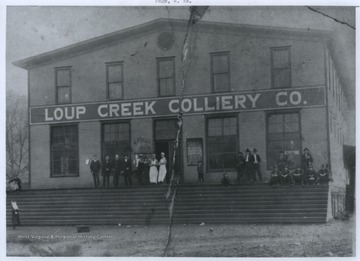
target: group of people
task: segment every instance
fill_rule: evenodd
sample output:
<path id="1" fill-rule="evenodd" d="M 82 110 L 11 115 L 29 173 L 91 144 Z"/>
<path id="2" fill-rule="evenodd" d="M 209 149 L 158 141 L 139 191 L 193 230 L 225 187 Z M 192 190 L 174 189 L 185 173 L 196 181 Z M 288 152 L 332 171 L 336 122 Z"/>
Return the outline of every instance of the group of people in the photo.
<path id="1" fill-rule="evenodd" d="M 305 148 L 303 153 L 301 157 L 301 165 L 297 165 L 295 170 L 291 174 L 289 168 L 293 163 L 289 160 L 287 156 L 284 152 L 280 152 L 280 154 L 276 165 L 275 163 L 270 176 L 270 180 L 269 185 L 273 187 L 278 187 L 281 183 L 281 185 L 288 184 L 293 185 L 297 184 L 304 185 L 314 185 L 327 184 L 331 180 L 329 166 L 328 164 L 322 164 L 320 169 L 317 173 L 313 167 L 313 159 L 308 148 Z"/>
<path id="2" fill-rule="evenodd" d="M 237 174 L 237 178 L 236 181 L 239 182 L 243 175 L 246 179 L 248 181 L 257 181 L 256 175 L 262 183 L 262 175 L 260 167 L 261 159 L 260 155 L 258 153 L 256 148 L 253 149 L 253 153 L 247 148 L 245 152 L 245 156 L 244 157 L 242 152 L 239 152 L 236 167 Z"/>
<path id="3" fill-rule="evenodd" d="M 283 151 L 280 152 L 270 176 L 270 180 L 269 184 L 274 187 L 277 187 L 281 184 L 299 184 L 303 185 L 310 184 L 318 184 L 327 183 L 331 178 L 328 164 L 323 164 L 317 173 L 313 168 L 313 159 L 308 148 L 304 148 L 304 152 L 301 156 L 301 165 L 296 166 L 296 169 L 291 173 L 289 169 L 293 167 L 294 164 Z M 241 178 L 244 176 L 247 182 L 251 181 L 256 182 L 258 178 L 262 183 L 262 175 L 260 166 L 261 162 L 261 158 L 255 147 L 252 152 L 247 147 L 245 157 L 242 152 L 239 152 L 236 166 L 237 176 L 236 182 L 239 183 Z M 226 185 L 228 177 L 224 175 L 221 181 L 221 185 Z"/>
<path id="4" fill-rule="evenodd" d="M 167 162 L 164 151 L 163 153 L 162 151 L 160 160 L 158 161 L 155 154 L 152 155 L 150 161 L 141 154 L 132 162 L 126 154 L 123 159 L 119 159 L 119 155 L 115 155 L 115 159 L 111 161 L 109 156 L 106 156 L 104 161 L 102 163 L 97 159 L 97 155 L 94 155 L 92 160 L 90 164 L 90 170 L 93 176 L 94 184 L 96 188 L 100 187 L 100 173 L 103 179 L 102 186 L 105 187 L 109 187 L 110 179 L 111 175 L 113 178 L 113 186 L 118 188 L 119 184 L 119 180 L 120 176 L 124 176 L 125 186 L 131 187 L 133 183 L 132 180 L 133 173 L 137 178 L 139 185 L 144 185 L 144 178 L 149 172 L 149 182 L 152 184 L 161 184 L 163 183 L 167 173 L 166 166 Z"/>

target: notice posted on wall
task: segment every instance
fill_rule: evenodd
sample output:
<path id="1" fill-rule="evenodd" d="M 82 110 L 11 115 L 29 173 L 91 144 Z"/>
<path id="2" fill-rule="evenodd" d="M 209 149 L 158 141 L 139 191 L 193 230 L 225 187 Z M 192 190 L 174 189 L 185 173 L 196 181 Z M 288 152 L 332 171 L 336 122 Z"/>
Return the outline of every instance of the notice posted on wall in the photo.
<path id="1" fill-rule="evenodd" d="M 198 163 L 198 161 L 203 161 L 203 143 L 202 138 L 196 138 L 192 139 L 187 139 L 187 165 L 190 166 L 197 165 Z"/>

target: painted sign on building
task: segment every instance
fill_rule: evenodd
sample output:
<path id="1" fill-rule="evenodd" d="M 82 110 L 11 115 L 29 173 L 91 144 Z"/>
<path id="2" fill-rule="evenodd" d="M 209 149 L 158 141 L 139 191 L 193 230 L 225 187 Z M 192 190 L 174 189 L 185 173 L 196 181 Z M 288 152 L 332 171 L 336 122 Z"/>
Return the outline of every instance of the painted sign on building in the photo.
<path id="1" fill-rule="evenodd" d="M 241 92 L 202 95 L 186 96 L 181 100 L 179 97 L 155 98 L 132 100 L 126 100 L 98 103 L 70 104 L 66 105 L 33 107 L 30 108 L 30 124 L 40 124 L 81 121 L 89 121 L 111 119 L 123 119 L 139 117 L 154 117 L 175 115 L 181 112 L 184 114 L 200 114 L 262 110 L 289 108 L 295 108 L 321 106 L 325 106 L 325 89 L 323 85 L 318 87 L 298 88 Z"/>

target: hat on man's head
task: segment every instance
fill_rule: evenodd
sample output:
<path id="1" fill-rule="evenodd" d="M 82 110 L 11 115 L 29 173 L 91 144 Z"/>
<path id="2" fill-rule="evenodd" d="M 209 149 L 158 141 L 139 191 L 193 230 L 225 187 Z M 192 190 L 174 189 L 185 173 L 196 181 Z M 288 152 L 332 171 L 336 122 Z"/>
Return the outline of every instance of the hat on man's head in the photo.
<path id="1" fill-rule="evenodd" d="M 253 152 L 257 152 L 257 149 L 255 148 L 254 147 Z"/>
<path id="2" fill-rule="evenodd" d="M 250 152 L 250 151 L 247 147 L 246 152 Z"/>
<path id="3" fill-rule="evenodd" d="M 308 151 L 310 150 L 306 147 L 305 149 L 304 147 L 304 151 Z"/>

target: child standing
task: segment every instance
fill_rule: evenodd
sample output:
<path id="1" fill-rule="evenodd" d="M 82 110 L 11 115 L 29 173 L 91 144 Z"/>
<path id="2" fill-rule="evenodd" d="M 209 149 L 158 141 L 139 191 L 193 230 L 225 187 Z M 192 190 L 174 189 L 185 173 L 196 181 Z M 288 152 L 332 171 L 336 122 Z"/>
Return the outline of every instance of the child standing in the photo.
<path id="1" fill-rule="evenodd" d="M 204 182 L 204 177 L 203 168 L 203 164 L 201 160 L 199 160 L 198 163 L 197 167 L 198 177 L 199 184 L 205 183 Z"/>

